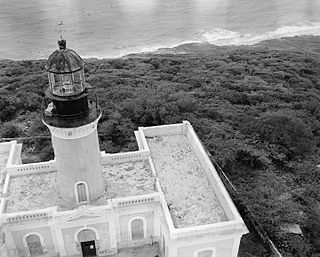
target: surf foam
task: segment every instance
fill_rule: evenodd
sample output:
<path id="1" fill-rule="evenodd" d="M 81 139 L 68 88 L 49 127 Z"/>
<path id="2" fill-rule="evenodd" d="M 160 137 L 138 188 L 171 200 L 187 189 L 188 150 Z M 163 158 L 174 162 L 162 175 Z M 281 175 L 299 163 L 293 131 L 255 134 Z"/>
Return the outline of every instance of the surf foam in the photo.
<path id="1" fill-rule="evenodd" d="M 250 45 L 258 43 L 264 40 L 274 39 L 284 37 L 289 37 L 307 35 L 320 35 L 320 23 L 313 23 L 311 24 L 305 25 L 287 26 L 283 26 L 273 31 L 255 35 L 249 34 L 242 34 L 238 32 L 222 29 L 216 29 L 211 32 L 205 32 L 202 36 L 204 41 L 216 45 L 220 46 L 225 45 Z"/>

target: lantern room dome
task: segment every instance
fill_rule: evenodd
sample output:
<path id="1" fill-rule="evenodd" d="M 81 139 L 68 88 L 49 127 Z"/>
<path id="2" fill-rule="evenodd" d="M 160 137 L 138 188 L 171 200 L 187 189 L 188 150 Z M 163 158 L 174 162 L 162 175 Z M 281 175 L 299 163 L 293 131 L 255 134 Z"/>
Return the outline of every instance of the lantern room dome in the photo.
<path id="1" fill-rule="evenodd" d="M 59 50 L 54 51 L 49 57 L 45 65 L 45 68 L 48 72 L 61 74 L 66 73 L 70 73 L 75 72 L 82 69 L 84 67 L 85 63 L 83 60 L 74 50 L 66 48 L 66 41 L 62 39 L 62 40 L 58 41 L 59 46 Z"/>

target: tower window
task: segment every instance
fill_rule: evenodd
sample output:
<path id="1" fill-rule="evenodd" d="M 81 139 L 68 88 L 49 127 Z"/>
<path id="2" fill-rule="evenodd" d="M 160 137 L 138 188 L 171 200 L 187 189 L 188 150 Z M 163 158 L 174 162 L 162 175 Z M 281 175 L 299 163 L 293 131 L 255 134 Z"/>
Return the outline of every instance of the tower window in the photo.
<path id="1" fill-rule="evenodd" d="M 79 203 L 83 202 L 87 202 L 88 200 L 88 191 L 87 186 L 84 182 L 80 182 L 76 184 L 76 187 L 77 199 Z"/>

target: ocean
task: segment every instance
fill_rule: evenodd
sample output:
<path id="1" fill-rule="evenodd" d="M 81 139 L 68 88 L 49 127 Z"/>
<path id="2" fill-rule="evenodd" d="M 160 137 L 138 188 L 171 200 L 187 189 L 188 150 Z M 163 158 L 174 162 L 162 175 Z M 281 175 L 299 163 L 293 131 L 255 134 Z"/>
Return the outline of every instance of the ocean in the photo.
<path id="1" fill-rule="evenodd" d="M 171 47 L 190 42 L 207 42 L 218 45 L 228 45 L 253 44 L 263 40 L 288 36 L 303 35 L 320 35 L 320 0 L 49 0 L 0 0 L 0 59 L 6 58 L 15 60 L 47 58 L 50 53 L 57 48 L 57 41 L 61 36 L 67 40 L 67 46 L 76 50 L 82 57 L 95 57 L 100 58 L 122 56 L 130 53 L 151 51 L 164 47 Z"/>

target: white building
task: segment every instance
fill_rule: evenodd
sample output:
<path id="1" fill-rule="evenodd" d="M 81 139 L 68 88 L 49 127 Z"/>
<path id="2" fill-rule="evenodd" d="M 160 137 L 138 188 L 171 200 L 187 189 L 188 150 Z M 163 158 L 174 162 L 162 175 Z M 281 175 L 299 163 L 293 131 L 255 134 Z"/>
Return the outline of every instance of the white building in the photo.
<path id="1" fill-rule="evenodd" d="M 83 60 L 73 51 L 65 48 L 65 40 L 59 41 L 60 49 L 54 52 L 49 58 L 46 65 L 49 77 L 50 85 L 46 93 L 50 103 L 44 113 L 43 120 L 50 130 L 56 159 L 47 162 L 28 164 L 21 164 L 21 145 L 14 141 L 0 144 L 1 196 L 0 212 L 7 256 L 14 257 L 45 256 L 131 256 L 194 257 L 237 257 L 241 236 L 248 232 L 245 225 L 190 123 L 186 121 L 180 124 L 150 127 L 141 127 L 134 132 L 139 146 L 139 151 L 114 154 L 99 151 L 97 124 L 102 112 L 96 102 L 90 98 L 90 87 L 84 80 Z"/>

